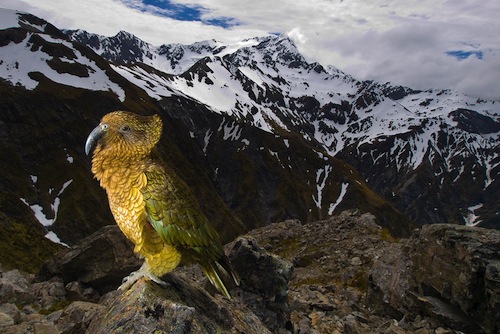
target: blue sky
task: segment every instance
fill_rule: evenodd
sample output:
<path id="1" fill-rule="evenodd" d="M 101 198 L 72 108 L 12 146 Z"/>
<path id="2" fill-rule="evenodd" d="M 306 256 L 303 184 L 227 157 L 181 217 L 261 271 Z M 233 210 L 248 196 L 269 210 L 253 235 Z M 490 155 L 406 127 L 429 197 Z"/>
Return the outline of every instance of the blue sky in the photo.
<path id="1" fill-rule="evenodd" d="M 43 18 L 60 28 L 74 29 L 78 28 L 108 36 L 114 35 L 121 30 L 125 30 L 154 45 L 173 43 L 187 44 L 210 39 L 231 43 L 247 38 L 265 35 L 271 33 L 286 33 L 292 38 L 303 55 L 310 61 L 317 61 L 324 65 L 332 65 L 361 80 L 367 79 L 404 85 L 417 89 L 454 89 L 476 97 L 500 100 L 498 85 L 500 81 L 500 1 L 496 0 L 314 0 L 262 0 L 244 1 L 222 0 L 0 0 L 0 6 L 26 11 Z"/>
<path id="2" fill-rule="evenodd" d="M 469 51 L 459 50 L 455 50 L 453 51 L 447 51 L 446 54 L 450 56 L 454 57 L 459 60 L 463 60 L 468 58 L 472 56 L 477 58 L 478 59 L 482 60 L 483 58 L 483 52 L 481 51 Z"/>
<path id="3" fill-rule="evenodd" d="M 224 28 L 229 28 L 238 25 L 238 21 L 232 18 L 221 16 L 222 17 L 204 18 L 204 14 L 210 11 L 208 8 L 196 4 L 188 5 L 178 3 L 168 0 L 146 0 L 142 1 L 122 0 L 125 5 L 131 8 L 134 8 L 140 11 L 158 15 L 174 19 L 174 20 L 191 22 L 198 21 L 208 25 L 218 26 Z"/>

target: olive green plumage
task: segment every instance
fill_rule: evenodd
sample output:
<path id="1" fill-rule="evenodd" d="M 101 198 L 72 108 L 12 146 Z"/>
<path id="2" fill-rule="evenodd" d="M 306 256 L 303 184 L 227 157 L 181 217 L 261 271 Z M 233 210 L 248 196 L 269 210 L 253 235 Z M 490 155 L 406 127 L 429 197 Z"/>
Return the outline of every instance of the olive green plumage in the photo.
<path id="1" fill-rule="evenodd" d="M 228 277 L 237 285 L 239 280 L 223 250 L 218 234 L 201 210 L 197 201 L 187 184 L 174 173 L 172 169 L 157 158 L 152 152 L 161 135 L 162 123 L 158 115 L 150 116 L 141 116 L 121 110 L 105 115 L 100 123 L 88 137 L 86 145 L 87 154 L 93 150 L 92 171 L 107 193 L 111 210 L 120 229 L 135 245 L 135 251 L 145 258 L 145 270 L 150 274 L 161 277 L 181 264 L 189 264 L 198 263 L 212 284 L 223 294 L 231 298 L 223 281 L 221 267 L 228 273 Z"/>

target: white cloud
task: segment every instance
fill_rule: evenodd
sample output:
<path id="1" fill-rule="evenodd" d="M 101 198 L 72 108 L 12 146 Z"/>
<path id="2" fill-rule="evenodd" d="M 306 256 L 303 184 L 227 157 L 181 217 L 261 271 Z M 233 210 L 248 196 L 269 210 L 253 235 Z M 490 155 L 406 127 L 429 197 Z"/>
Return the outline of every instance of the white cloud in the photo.
<path id="1" fill-rule="evenodd" d="M 177 0 L 173 3 L 206 8 L 202 15 L 205 20 L 224 17 L 232 18 L 240 24 L 226 29 L 197 22 L 180 21 L 152 14 L 157 10 L 137 0 L 66 0 L 62 1 L 44 0 L 4 0 L 3 7 L 23 9 L 42 17 L 60 28 L 79 28 L 105 35 L 114 35 L 120 30 L 126 30 L 155 45 L 174 42 L 187 43 L 214 38 L 226 42 L 233 42 L 246 38 L 277 32 L 288 32 L 306 58 L 327 65 L 333 65 L 360 79 L 372 79 L 383 82 L 389 81 L 419 89 L 436 88 L 448 88 L 460 90 L 474 96 L 500 100 L 500 91 L 493 89 L 500 80 L 499 55 L 500 45 L 500 22 L 497 17 L 500 10 L 500 2 L 496 0 L 410 0 L 406 1 L 388 0 L 363 1 L 359 0 L 311 0 L 307 1 L 279 0 L 272 1 L 258 0 L 243 2 L 231 0 Z M 478 50 L 484 53 L 480 61 L 473 56 L 461 61 L 444 53 L 451 50 Z M 134 8 L 126 7 L 125 2 Z"/>

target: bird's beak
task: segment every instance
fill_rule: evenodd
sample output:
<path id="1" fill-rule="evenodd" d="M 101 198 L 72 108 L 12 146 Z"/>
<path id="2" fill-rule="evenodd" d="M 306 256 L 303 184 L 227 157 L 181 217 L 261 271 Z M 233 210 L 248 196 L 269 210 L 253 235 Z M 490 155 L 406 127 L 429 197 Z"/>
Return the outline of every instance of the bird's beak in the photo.
<path id="1" fill-rule="evenodd" d="M 99 124 L 98 126 L 94 128 L 87 138 L 85 145 L 85 153 L 88 155 L 94 149 L 97 144 L 99 140 L 104 134 L 106 131 L 108 127 L 107 126 L 103 124 Z"/>

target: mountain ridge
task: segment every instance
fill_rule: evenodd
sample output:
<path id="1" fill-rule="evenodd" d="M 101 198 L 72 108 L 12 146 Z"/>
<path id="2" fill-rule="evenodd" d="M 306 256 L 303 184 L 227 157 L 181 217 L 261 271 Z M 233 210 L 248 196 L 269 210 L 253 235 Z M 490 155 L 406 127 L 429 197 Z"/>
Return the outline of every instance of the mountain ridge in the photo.
<path id="1" fill-rule="evenodd" d="M 298 131 L 307 140 L 317 141 L 331 156 L 337 156 L 356 166 L 370 184 L 420 225 L 425 223 L 450 222 L 493 227 L 498 217 L 498 199 L 493 193 L 498 187 L 498 176 L 500 169 L 499 131 L 500 127 L 500 102 L 469 97 L 449 90 L 415 90 L 407 87 L 357 80 L 332 66 L 325 67 L 317 63 L 308 63 L 300 54 L 290 39 L 284 35 L 249 39 L 241 48 L 224 52 L 224 47 L 218 44 L 211 54 L 204 53 L 200 60 L 184 53 L 178 62 L 195 63 L 179 74 L 179 68 L 165 69 L 169 76 L 164 80 L 157 80 L 136 69 L 138 65 L 116 60 L 115 70 L 144 88 L 151 97 L 158 99 L 178 94 L 189 97 L 206 105 L 215 112 L 235 115 L 240 120 L 269 132 Z M 410 200 L 406 191 L 413 175 L 429 164 L 432 168 L 425 173 L 434 174 L 433 191 L 438 193 L 438 199 L 429 193 L 420 199 Z M 439 208 L 434 213 L 424 208 L 446 199 L 443 193 L 468 192 L 461 184 L 475 184 L 472 196 L 460 198 L 449 207 Z M 440 191 L 446 182 L 454 191 Z M 154 89 L 140 82 L 154 82 Z M 394 183 L 392 175 L 398 175 Z"/>
<path id="2" fill-rule="evenodd" d="M 0 70 L 4 100 L 1 125 L 7 128 L 5 158 L 23 162 L 16 166 L 19 176 L 7 175 L 1 189 L 54 223 L 45 232 L 55 232 L 63 242 L 70 244 L 112 221 L 103 195 L 88 171 L 88 161 L 78 143 L 83 143 L 87 132 L 105 112 L 117 109 L 133 110 L 142 114 L 159 113 L 167 120 L 161 151 L 190 184 L 197 189 L 202 205 L 227 240 L 246 230 L 289 218 L 298 218 L 306 222 L 324 218 L 337 212 L 355 207 L 374 213 L 381 224 L 397 235 L 408 235 L 413 226 L 408 218 L 419 224 L 441 221 L 495 227 L 500 201 L 496 192 L 499 169 L 498 132 L 499 117 L 496 102 L 469 98 L 449 91 L 420 91 L 367 81 L 361 82 L 331 66 L 307 62 L 298 52 L 292 41 L 285 35 L 261 37 L 229 45 L 213 41 L 196 43 L 190 46 L 164 45 L 157 48 L 165 55 L 162 64 L 173 64 L 169 74 L 149 64 L 106 59 L 102 57 L 107 47 L 109 55 L 117 55 L 124 45 L 142 59 L 155 59 L 154 48 L 130 34 L 121 32 L 102 49 L 73 40 L 56 29 L 47 32 L 39 27 L 51 27 L 42 20 L 25 14 L 9 13 L 35 27 L 27 29 L 16 23 L 0 31 Z M 89 222 L 88 213 L 78 209 L 79 203 L 69 201 L 82 186 L 89 191 L 74 197 L 94 208 L 95 221 Z M 49 160 L 36 158 L 36 152 L 57 157 L 61 173 L 55 175 L 44 164 Z M 37 145 L 26 151 L 13 145 L 20 134 L 29 138 L 36 134 Z M 54 122 L 45 128 L 36 127 L 40 120 Z M 100 39 L 86 32 L 87 41 Z M 462 149 L 468 154 L 456 155 Z"/>

